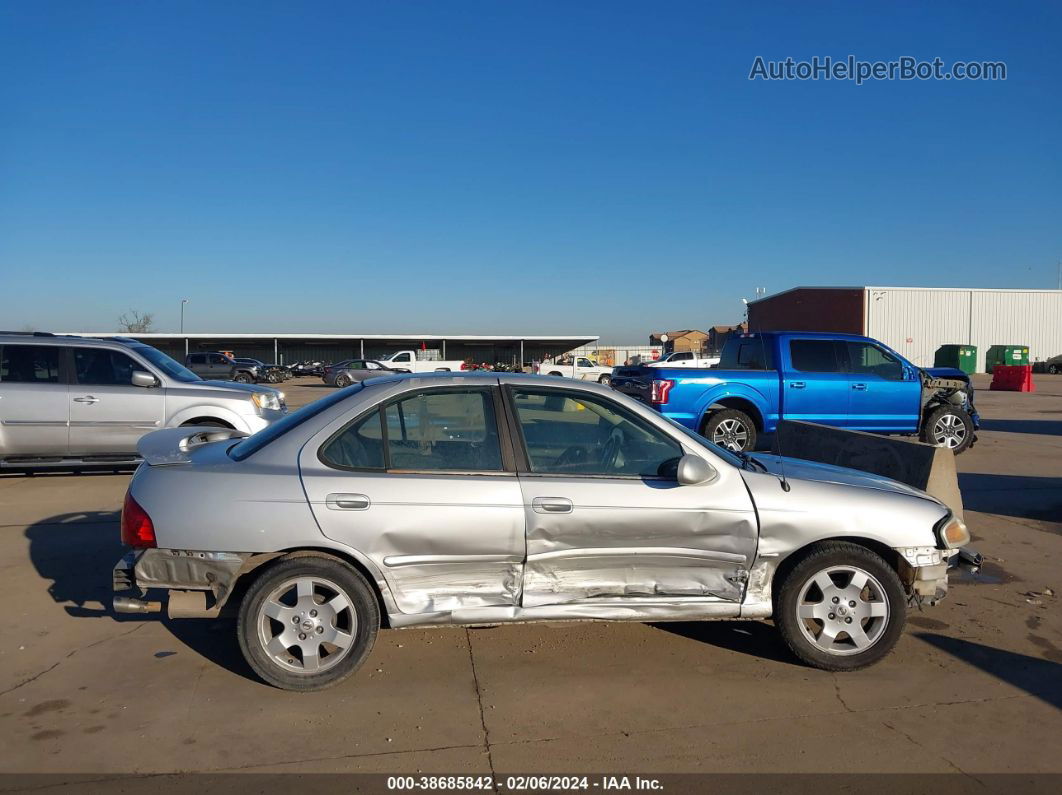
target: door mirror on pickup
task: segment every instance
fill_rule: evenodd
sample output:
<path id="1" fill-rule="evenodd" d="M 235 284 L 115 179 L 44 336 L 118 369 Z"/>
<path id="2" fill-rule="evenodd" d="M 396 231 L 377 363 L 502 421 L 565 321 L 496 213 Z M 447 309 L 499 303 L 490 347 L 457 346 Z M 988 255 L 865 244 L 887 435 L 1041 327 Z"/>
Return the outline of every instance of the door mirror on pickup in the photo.
<path id="1" fill-rule="evenodd" d="M 706 482 L 714 478 L 716 473 L 712 466 L 701 457 L 690 454 L 685 454 L 678 460 L 676 479 L 679 485 L 691 486 Z"/>
<path id="2" fill-rule="evenodd" d="M 131 375 L 131 382 L 134 386 L 146 388 L 153 388 L 159 385 L 158 379 L 154 375 L 142 370 L 134 370 Z"/>

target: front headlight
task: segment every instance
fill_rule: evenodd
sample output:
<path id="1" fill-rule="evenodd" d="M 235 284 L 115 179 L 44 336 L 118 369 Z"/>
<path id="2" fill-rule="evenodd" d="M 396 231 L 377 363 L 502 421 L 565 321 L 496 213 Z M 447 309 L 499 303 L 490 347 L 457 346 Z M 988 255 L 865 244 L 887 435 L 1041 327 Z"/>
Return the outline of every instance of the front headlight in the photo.
<path id="1" fill-rule="evenodd" d="M 271 392 L 252 393 L 252 400 L 259 409 L 268 410 L 281 410 L 281 400 L 277 393 Z"/>
<path id="2" fill-rule="evenodd" d="M 937 534 L 941 547 L 949 549 L 960 548 L 970 543 L 970 534 L 964 522 L 957 517 L 949 515 L 937 528 Z"/>

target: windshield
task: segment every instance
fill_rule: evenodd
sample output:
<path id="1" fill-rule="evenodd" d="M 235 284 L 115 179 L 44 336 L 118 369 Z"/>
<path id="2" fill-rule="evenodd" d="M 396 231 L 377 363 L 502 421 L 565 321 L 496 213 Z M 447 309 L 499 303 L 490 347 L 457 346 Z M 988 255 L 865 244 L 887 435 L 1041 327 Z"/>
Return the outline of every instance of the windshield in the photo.
<path id="1" fill-rule="evenodd" d="M 187 383 L 196 382 L 203 380 L 199 376 L 156 348 L 144 344 L 128 345 L 131 350 L 136 351 L 153 365 L 161 370 L 168 376 L 176 380 Z"/>
<path id="2" fill-rule="evenodd" d="M 281 419 L 231 447 L 227 452 L 233 460 L 241 461 L 315 416 L 364 388 L 361 382 L 317 400 L 287 415 Z"/>
<path id="3" fill-rule="evenodd" d="M 663 419 L 679 430 L 684 434 L 700 444 L 706 444 L 710 446 L 712 452 L 734 466 L 743 467 L 745 463 L 746 459 L 730 450 L 714 443 L 667 416 L 659 415 Z"/>

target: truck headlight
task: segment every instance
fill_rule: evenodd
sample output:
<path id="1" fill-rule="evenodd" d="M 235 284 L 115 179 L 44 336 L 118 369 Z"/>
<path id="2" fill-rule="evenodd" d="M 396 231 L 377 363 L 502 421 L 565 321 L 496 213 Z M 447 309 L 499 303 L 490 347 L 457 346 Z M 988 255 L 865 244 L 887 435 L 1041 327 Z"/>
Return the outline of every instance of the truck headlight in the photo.
<path id="1" fill-rule="evenodd" d="M 941 547 L 949 549 L 959 548 L 967 545 L 971 541 L 968 529 L 962 520 L 950 514 L 937 527 L 937 534 Z"/>
<path id="2" fill-rule="evenodd" d="M 274 392 L 262 392 L 252 394 L 252 400 L 259 409 L 268 410 L 281 410 L 281 401 L 279 396 Z"/>

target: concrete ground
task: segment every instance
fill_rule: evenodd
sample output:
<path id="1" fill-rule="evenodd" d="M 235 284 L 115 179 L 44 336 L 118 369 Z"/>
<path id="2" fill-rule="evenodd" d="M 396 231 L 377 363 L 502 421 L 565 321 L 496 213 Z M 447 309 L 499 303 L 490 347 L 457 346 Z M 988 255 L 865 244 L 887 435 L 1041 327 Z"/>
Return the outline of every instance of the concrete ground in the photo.
<path id="1" fill-rule="evenodd" d="M 1062 772 L 1062 615 L 1058 595 L 1062 582 L 1062 376 L 1038 376 L 1035 394 L 988 393 L 986 377 L 978 377 L 977 403 L 985 420 L 978 445 L 958 460 L 968 522 L 988 562 L 979 578 L 959 577 L 942 606 L 910 615 L 908 631 L 890 657 L 871 669 L 841 676 L 808 669 L 789 658 L 768 623 L 567 624 L 384 631 L 362 671 L 330 691 L 299 696 L 257 682 L 240 658 L 232 622 L 118 617 L 109 610 L 111 565 L 120 557 L 118 514 L 128 474 L 0 476 L 0 598 L 5 620 L 0 645 L 0 772 L 139 774 L 175 771 L 480 772 L 948 772 L 977 778 L 992 772 Z M 306 380 L 284 386 L 294 406 L 332 391 Z"/>

